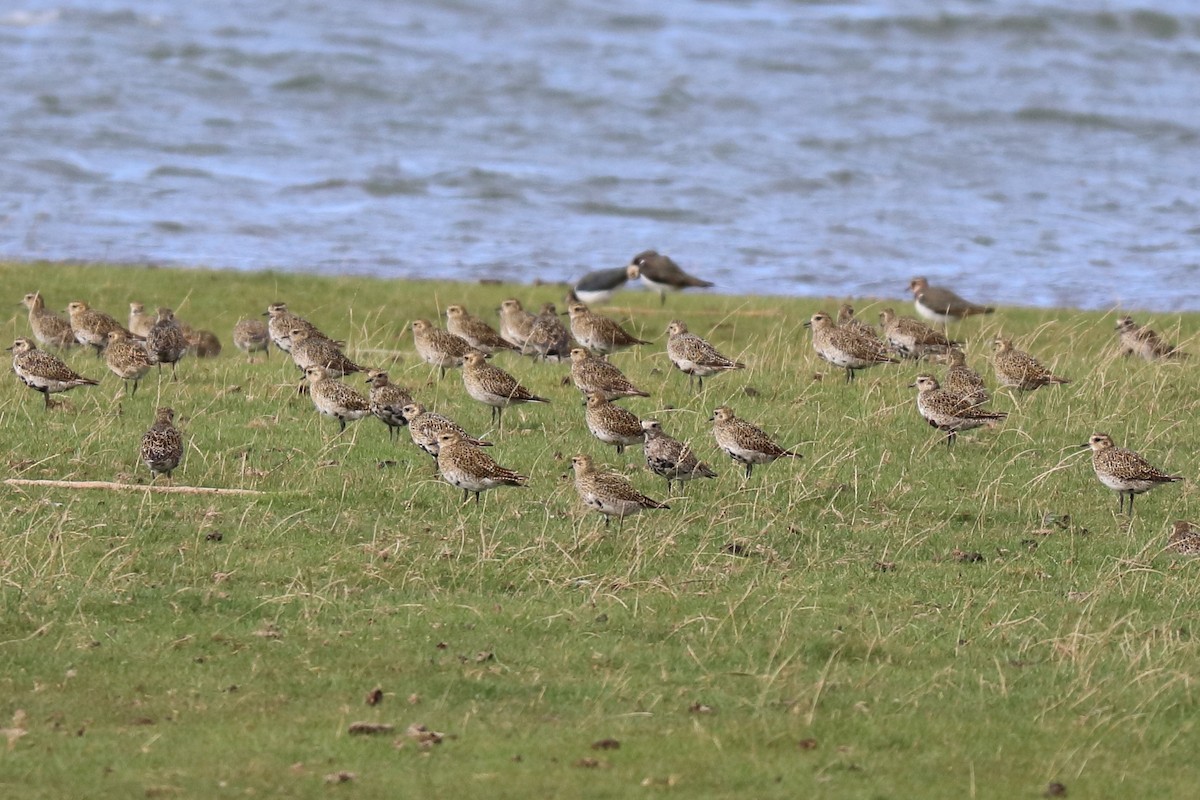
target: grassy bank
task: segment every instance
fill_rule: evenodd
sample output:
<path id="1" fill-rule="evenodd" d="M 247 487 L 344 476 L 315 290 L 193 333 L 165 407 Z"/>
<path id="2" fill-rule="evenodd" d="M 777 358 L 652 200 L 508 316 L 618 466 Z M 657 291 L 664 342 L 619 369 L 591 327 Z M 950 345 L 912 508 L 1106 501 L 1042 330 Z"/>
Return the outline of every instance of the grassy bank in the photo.
<path id="1" fill-rule="evenodd" d="M 650 496 L 665 499 L 663 481 L 643 469 L 640 447 L 618 456 L 587 433 L 577 391 L 561 384 L 566 368 L 502 354 L 493 359 L 553 405 L 509 409 L 504 434 L 488 430 L 489 409 L 466 397 L 457 371 L 440 381 L 415 355 L 405 324 L 457 302 L 486 317 L 508 295 L 534 308 L 560 289 L 123 268 L 6 265 L 1 270 L 13 304 L 5 339 L 29 334 L 20 296 L 38 288 L 53 309 L 80 298 L 123 319 L 129 300 L 173 306 L 187 322 L 219 332 L 227 348 L 219 359 L 184 361 L 178 384 L 151 376 L 133 399 L 92 355 L 76 349 L 65 358 L 101 386 L 74 390 L 53 410 L 11 376 L 0 384 L 0 433 L 6 477 L 149 482 L 136 447 L 158 404 L 176 408 L 188 446 L 177 484 L 257 489 L 260 497 L 209 497 L 5 487 L 0 512 L 0 722 L 10 740 L 0 751 L 0 794 L 37 797 L 443 796 L 462 789 L 497 797 L 683 795 L 755 797 L 1038 797 L 1055 780 L 1077 797 L 1186 796 L 1195 790 L 1200 564 L 1162 553 L 1170 521 L 1200 515 L 1195 481 L 1200 440 L 1200 360 L 1156 365 L 1117 357 L 1112 314 L 1012 308 L 956 326 L 985 377 L 984 343 L 1002 329 L 1075 383 L 1017 396 L 999 391 L 993 405 L 1012 414 L 1002 427 L 964 434 L 951 452 L 915 412 L 911 364 L 867 370 L 851 386 L 814 355 L 802 321 L 839 301 L 697 295 L 670 298 L 665 311 L 651 293 L 623 293 L 608 311 L 657 343 L 613 358 L 652 398 L 623 404 L 694 444 L 721 475 L 670 496 L 671 510 L 628 519 L 621 534 L 578 506 L 569 473 L 576 451 L 623 469 Z M 528 488 L 489 492 L 479 509 L 437 478 L 429 458 L 370 418 L 342 434 L 295 392 L 297 374 L 287 357 L 249 364 L 228 341 L 233 324 L 278 299 L 342 339 L 359 362 L 385 367 L 424 402 L 496 441 L 496 459 L 532 477 Z M 1075 446 L 1099 429 L 1188 480 L 1141 497 L 1129 522 Z M 757 469 L 749 482 L 713 445 L 706 417 L 725 402 L 806 456 Z M 674 316 L 750 366 L 691 391 L 663 354 L 662 332 Z M 1200 315 L 1158 317 L 1159 328 L 1200 354 Z M 404 731 L 416 723 L 448 735 L 429 747 Z M 350 735 L 358 721 L 394 724 L 391 734 Z M 881 305 L 858 301 L 860 315 L 872 320 Z M 355 776 L 337 789 L 325 783 L 341 771 Z"/>

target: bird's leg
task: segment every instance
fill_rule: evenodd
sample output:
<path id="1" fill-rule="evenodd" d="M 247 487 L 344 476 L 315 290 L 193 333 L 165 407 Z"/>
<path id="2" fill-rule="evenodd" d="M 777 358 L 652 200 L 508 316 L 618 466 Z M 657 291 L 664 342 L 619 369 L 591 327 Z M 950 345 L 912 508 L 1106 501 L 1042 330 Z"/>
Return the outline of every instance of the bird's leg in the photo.
<path id="1" fill-rule="evenodd" d="M 846 382 L 849 383 L 853 382 L 854 378 L 854 370 L 850 367 L 846 367 Z"/>
<path id="2" fill-rule="evenodd" d="M 346 422 L 344 417 L 338 417 L 338 419 L 340 426 L 339 430 L 339 434 L 344 432 L 346 428 Z"/>
<path id="3" fill-rule="evenodd" d="M 616 450 L 618 455 L 623 454 L 624 450 L 624 445 L 618 442 L 616 445 Z"/>
<path id="4" fill-rule="evenodd" d="M 748 480 L 751 476 L 752 472 L 753 464 L 749 462 L 745 462 L 745 478 Z"/>

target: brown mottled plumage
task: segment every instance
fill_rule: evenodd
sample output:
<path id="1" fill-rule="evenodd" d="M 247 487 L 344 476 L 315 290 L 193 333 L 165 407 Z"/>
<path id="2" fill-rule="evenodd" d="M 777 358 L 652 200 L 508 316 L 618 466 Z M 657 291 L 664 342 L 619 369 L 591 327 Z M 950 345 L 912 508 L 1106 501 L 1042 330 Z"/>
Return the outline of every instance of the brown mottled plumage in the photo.
<path id="1" fill-rule="evenodd" d="M 882 341 L 874 337 L 838 327 L 826 312 L 816 312 L 804 326 L 812 329 L 813 345 L 818 356 L 832 364 L 845 369 L 847 382 L 853 381 L 855 371 L 884 363 L 898 363 L 897 359 L 889 355 Z"/>
<path id="2" fill-rule="evenodd" d="M 668 335 L 667 354 L 674 366 L 688 376 L 690 386 L 695 378 L 699 383 L 699 389 L 703 391 L 703 379 L 727 371 L 744 369 L 745 365 L 725 356 L 706 340 L 689 332 L 686 323 L 680 320 L 672 320 L 666 330 Z"/>
<path id="3" fill-rule="evenodd" d="M 521 352 L 527 355 L 532 355 L 542 360 L 554 359 L 559 361 L 571 350 L 571 335 L 561 321 L 553 303 L 544 303 L 540 312 L 533 320 Z"/>
<path id="4" fill-rule="evenodd" d="M 371 386 L 369 400 L 371 413 L 388 427 L 389 439 L 395 438 L 398 428 L 408 425 L 403 413 L 403 408 L 413 402 L 411 393 L 404 387 L 391 383 L 387 372 L 373 369 L 367 371 L 367 383 Z"/>
<path id="5" fill-rule="evenodd" d="M 25 294 L 22 302 L 29 311 L 28 318 L 34 338 L 43 345 L 63 349 L 68 348 L 77 343 L 69 319 L 46 309 L 44 300 L 38 291 Z"/>
<path id="6" fill-rule="evenodd" d="M 342 377 L 365 370 L 359 365 L 345 355 L 337 344 L 323 335 L 317 335 L 305 327 L 298 326 L 289 332 L 288 337 L 291 349 L 289 353 L 298 368 L 304 370 L 312 366 L 320 366 L 333 378 Z"/>
<path id="7" fill-rule="evenodd" d="M 614 472 L 602 472 L 597 470 L 590 455 L 578 454 L 571 459 L 575 477 L 575 488 L 583 503 L 588 507 L 604 515 L 606 528 L 614 515 L 621 522 L 624 517 L 649 509 L 670 509 L 669 505 L 652 499 L 638 491 L 626 477 Z"/>
<path id="8" fill-rule="evenodd" d="M 576 302 L 569 305 L 568 310 L 571 333 L 575 340 L 588 349 L 598 354 L 607 355 L 628 347 L 648 343 L 630 334 L 614 320 L 590 311 L 585 304 Z"/>
<path id="9" fill-rule="evenodd" d="M 862 321 L 855 317 L 855 309 L 849 303 L 845 303 L 839 309 L 836 321 L 837 327 L 849 330 L 874 339 L 880 338 L 880 333 L 878 329 Z"/>
<path id="10" fill-rule="evenodd" d="M 910 317 L 898 316 L 892 308 L 885 308 L 880 313 L 880 320 L 885 338 L 896 351 L 906 358 L 918 359 L 924 356 L 937 353 L 943 353 L 961 343 L 950 340 L 942 333 L 919 321 Z"/>
<path id="11" fill-rule="evenodd" d="M 484 320 L 470 315 L 464 306 L 455 304 L 446 308 L 447 330 L 463 339 L 476 349 L 486 354 L 493 354 L 501 350 L 514 350 L 519 349 L 506 340 Z"/>
<path id="12" fill-rule="evenodd" d="M 345 431 L 347 421 L 356 421 L 371 414 L 369 399 L 345 383 L 338 382 L 323 366 L 315 365 L 305 368 L 305 375 L 309 383 L 309 393 L 314 406 L 321 414 L 335 418 L 339 423 L 339 433 Z"/>
<path id="13" fill-rule="evenodd" d="M 947 433 L 947 446 L 953 445 L 958 432 L 985 426 L 991 426 L 1007 417 L 1007 413 L 986 411 L 962 396 L 942 389 L 935 377 L 928 375 L 920 375 L 909 387 L 918 389 L 916 404 L 919 412 L 929 425 Z"/>
<path id="14" fill-rule="evenodd" d="M 414 444 L 436 459 L 439 450 L 438 435 L 449 431 L 457 433 L 466 441 L 478 447 L 492 446 L 491 442 L 472 437 L 460 426 L 450 419 L 440 414 L 426 410 L 420 403 L 412 403 L 403 407 L 402 412 L 408 424 L 409 433 Z"/>
<path id="15" fill-rule="evenodd" d="M 447 368 L 462 366 L 464 356 L 470 352 L 477 352 L 466 340 L 445 330 L 434 327 L 428 320 L 418 319 L 412 323 L 414 342 L 418 354 L 426 363 L 439 368 L 439 378 L 444 377 Z"/>
<path id="16" fill-rule="evenodd" d="M 578 347 L 570 349 L 572 383 L 585 395 L 596 393 L 600 394 L 609 401 L 632 396 L 649 397 L 650 394 L 639 389 L 612 363 L 593 355 L 585 348 Z"/>
<path id="17" fill-rule="evenodd" d="M 232 338 L 236 347 L 247 354 L 248 361 L 252 362 L 254 353 L 263 352 L 269 360 L 271 340 L 267 324 L 259 320 L 253 319 L 241 319 L 234 326 Z"/>
<path id="18" fill-rule="evenodd" d="M 156 410 L 155 422 L 145 433 L 142 438 L 139 451 L 139 457 L 152 472 L 152 480 L 163 473 L 169 480 L 182 459 L 184 450 L 182 434 L 173 424 L 175 412 L 170 408 L 163 407 Z"/>
<path id="19" fill-rule="evenodd" d="M 1134 496 L 1163 484 L 1180 481 L 1183 477 L 1170 475 L 1155 467 L 1139 454 L 1131 450 L 1115 446 L 1113 439 L 1106 433 L 1094 433 L 1082 447 L 1090 447 L 1092 451 L 1092 466 L 1097 477 L 1105 486 L 1118 493 L 1119 501 L 1119 512 L 1123 512 L 1127 495 L 1130 515 L 1132 515 Z"/>
<path id="20" fill-rule="evenodd" d="M 152 366 L 152 360 L 141 343 L 131 338 L 125 328 L 118 327 L 108 332 L 108 343 L 104 350 L 105 363 L 113 373 L 124 380 L 127 386 L 132 380 L 133 386 L 130 396 L 135 396 L 140 381 Z"/>
<path id="21" fill-rule="evenodd" d="M 769 464 L 781 457 L 800 458 L 801 454 L 780 447 L 761 429 L 737 417 L 732 409 L 726 405 L 716 408 L 710 420 L 713 424 L 713 434 L 719 447 L 736 462 L 745 465 L 745 476 L 748 480 L 752 473 L 753 466 Z"/>
<path id="22" fill-rule="evenodd" d="M 463 357 L 463 380 L 466 391 L 474 399 L 492 407 L 492 421 L 501 422 L 503 409 L 511 405 L 525 403 L 550 403 L 548 399 L 535 395 L 520 384 L 507 372 L 486 362 L 484 354 L 473 350 Z"/>
<path id="23" fill-rule="evenodd" d="M 966 402 L 971 405 L 981 405 L 989 401 L 989 395 L 982 377 L 966 364 L 965 354 L 957 348 L 952 348 L 941 356 L 941 360 L 949 366 L 940 384 L 945 391 L 958 395 Z"/>
<path id="24" fill-rule="evenodd" d="M 1135 323 L 1130 316 L 1123 316 L 1115 323 L 1120 342 L 1122 356 L 1136 355 L 1145 360 L 1150 361 L 1178 358 L 1186 358 L 1187 354 L 1165 341 L 1152 329 Z"/>
<path id="25" fill-rule="evenodd" d="M 520 301 L 514 298 L 510 298 L 503 301 L 499 307 L 500 333 L 503 338 L 518 349 L 523 350 L 537 316 L 525 310 Z"/>
<path id="26" fill-rule="evenodd" d="M 1181 555 L 1200 556 L 1200 527 L 1185 520 L 1174 521 L 1172 532 L 1169 537 L 1168 543 L 1166 547 L 1167 550 Z"/>
<path id="27" fill-rule="evenodd" d="M 641 425 L 645 434 L 644 453 L 647 465 L 650 470 L 666 479 L 668 493 L 670 493 L 673 481 L 683 482 L 699 478 L 716 478 L 716 473 L 706 464 L 698 460 L 688 445 L 670 437 L 663 431 L 660 423 L 655 420 L 642 420 Z"/>
<path id="28" fill-rule="evenodd" d="M 13 371 L 20 380 L 31 388 L 42 393 L 44 398 L 44 407 L 48 409 L 50 405 L 49 394 L 67 391 L 78 386 L 89 385 L 98 385 L 97 381 L 78 375 L 57 357 L 38 349 L 32 340 L 22 337 L 15 340 L 12 346 L 7 349 L 13 353 L 12 364 Z"/>
<path id="29" fill-rule="evenodd" d="M 1069 384 L 1070 380 L 1053 374 L 1030 354 L 1013 348 L 1012 342 L 1009 338 L 999 337 L 994 340 L 995 352 L 993 358 L 993 368 L 998 381 L 1003 386 L 1010 386 L 1022 390 L 1033 390 L 1049 384 Z"/>
<path id="30" fill-rule="evenodd" d="M 285 302 L 277 302 L 269 305 L 267 311 L 262 315 L 268 317 L 268 332 L 271 339 L 281 351 L 290 352 L 292 348 L 291 339 L 291 331 L 298 329 L 303 329 L 309 334 L 309 338 L 318 338 L 331 339 L 316 326 L 304 318 L 289 311 Z"/>
<path id="31" fill-rule="evenodd" d="M 587 396 L 585 418 L 589 431 L 601 442 L 614 445 L 618 454 L 624 453 L 624 447 L 640 443 L 644 440 L 644 432 L 638 417 L 627 410 L 610 402 L 601 393 L 594 393 Z"/>
<path id="32" fill-rule="evenodd" d="M 161 306 L 157 311 L 155 322 L 146 337 L 145 348 L 153 363 L 157 364 L 160 375 L 162 363 L 169 363 L 172 368 L 172 380 L 176 379 L 176 365 L 188 350 L 188 344 L 180 324 L 175 320 L 173 310 Z"/>
<path id="33" fill-rule="evenodd" d="M 501 466 L 485 452 L 464 438 L 457 431 L 447 430 L 439 434 L 437 460 L 439 470 L 444 480 L 454 486 L 463 489 L 463 502 L 467 502 L 470 493 L 474 493 L 477 506 L 481 492 L 502 486 L 524 486 L 528 478 L 515 471 Z"/>
<path id="34" fill-rule="evenodd" d="M 148 334 L 156 321 L 155 316 L 147 313 L 143 303 L 134 301 L 129 303 L 129 320 L 128 329 L 133 335 L 145 338 Z"/>
<path id="35" fill-rule="evenodd" d="M 133 335 L 109 315 L 93 309 L 84 301 L 72 301 L 67 307 L 76 341 L 94 348 L 98 357 L 108 345 L 110 331 L 118 330 L 129 336 Z"/>

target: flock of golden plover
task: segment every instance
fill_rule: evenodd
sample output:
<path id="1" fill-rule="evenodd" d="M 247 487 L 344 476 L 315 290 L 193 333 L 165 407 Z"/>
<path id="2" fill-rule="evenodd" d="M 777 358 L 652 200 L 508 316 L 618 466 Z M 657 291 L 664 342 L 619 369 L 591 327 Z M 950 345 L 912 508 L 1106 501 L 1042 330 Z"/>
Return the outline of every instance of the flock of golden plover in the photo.
<path id="1" fill-rule="evenodd" d="M 604 301 L 628 280 L 640 279 L 664 297 L 667 291 L 712 285 L 685 273 L 670 258 L 647 250 L 622 268 L 591 273 L 573 285 L 567 299 L 566 326 L 552 303 L 532 315 L 513 297 L 499 307 L 498 329 L 458 304 L 447 306 L 445 329 L 424 318 L 411 323 L 415 352 L 445 378 L 447 370 L 460 369 L 465 395 L 490 407 L 493 423 L 502 427 L 504 409 L 519 403 L 549 404 L 489 358 L 504 351 L 570 364 L 569 381 L 583 394 L 583 423 L 597 440 L 617 450 L 642 445 L 647 468 L 671 485 L 718 475 L 688 444 L 669 437 L 657 420 L 641 418 L 617 402 L 651 395 L 630 381 L 608 356 L 627 348 L 650 344 L 587 305 Z M 469 497 L 500 486 L 525 486 L 527 477 L 505 467 L 482 449 L 494 445 L 471 435 L 459 424 L 417 402 L 409 389 L 392 383 L 386 371 L 361 366 L 343 352 L 343 345 L 280 302 L 269 304 L 262 319 L 240 319 L 232 330 L 233 342 L 251 361 L 258 352 L 269 358 L 272 346 L 289 355 L 303 375 L 298 391 L 307 392 L 317 412 L 338 420 L 340 432 L 350 423 L 373 415 L 387 427 L 391 439 L 404 427 L 415 445 L 434 458 L 442 478 Z M 909 284 L 918 315 L 943 326 L 939 329 L 884 307 L 878 328 L 856 318 L 852 306 L 842 305 L 836 319 L 819 311 L 807 321 L 815 354 L 854 379 L 856 371 L 918 358 L 947 365 L 942 378 L 922 373 L 914 382 L 917 412 L 952 445 L 960 432 L 1004 422 L 1008 414 L 984 407 L 991 399 L 983 378 L 968 365 L 960 343 L 948 337 L 945 325 L 970 315 L 994 313 L 918 276 Z M 165 306 L 150 316 L 141 303 L 131 302 L 128 327 L 80 300 L 67 304 L 67 318 L 48 310 L 39 292 L 24 296 L 33 338 L 18 338 L 11 347 L 13 372 L 29 387 L 42 393 L 47 410 L 51 394 L 98 384 L 37 345 L 60 350 L 76 344 L 90 347 L 133 396 L 150 368 L 170 364 L 173 379 L 184 355 L 214 356 L 221 348 L 212 332 L 193 330 Z M 1096 478 L 1119 496 L 1119 511 L 1132 513 L 1134 496 L 1182 478 L 1159 470 L 1134 451 L 1116 446 L 1109 434 L 1095 432 L 1088 441 Z M 640 492 L 625 475 L 599 469 L 587 454 L 572 457 L 576 490 L 584 505 L 611 519 L 669 506 Z M 752 476 L 754 467 L 801 456 L 722 404 L 710 416 L 716 447 Z M 666 327 L 666 354 L 672 364 L 703 390 L 703 379 L 745 368 L 676 319 Z M 1024 391 L 1068 382 L 1005 337 L 995 338 L 991 364 L 998 385 Z M 183 440 L 171 408 L 159 408 L 141 443 L 140 457 L 154 477 L 171 475 L 183 458 Z M 1187 355 L 1126 315 L 1116 323 L 1121 354 L 1152 360 L 1181 359 Z M 1180 522 L 1170 545 L 1181 552 L 1200 552 L 1200 533 Z M 341 380 L 359 373 L 367 377 L 362 391 Z"/>

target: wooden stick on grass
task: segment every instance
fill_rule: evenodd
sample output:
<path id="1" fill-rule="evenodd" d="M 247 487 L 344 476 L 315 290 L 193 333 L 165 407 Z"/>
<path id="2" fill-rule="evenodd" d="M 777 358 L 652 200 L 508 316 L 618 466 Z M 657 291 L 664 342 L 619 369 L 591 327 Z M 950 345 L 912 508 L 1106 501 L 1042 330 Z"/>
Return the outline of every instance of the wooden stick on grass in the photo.
<path id="1" fill-rule="evenodd" d="M 146 491 L 158 493 L 191 494 L 196 495 L 261 495 L 265 492 L 245 489 L 163 485 L 147 485 L 127 484 L 105 481 L 40 480 L 9 478 L 4 481 L 5 484 L 15 486 L 37 486 L 55 488 L 86 489 L 100 489 L 112 491 Z"/>

